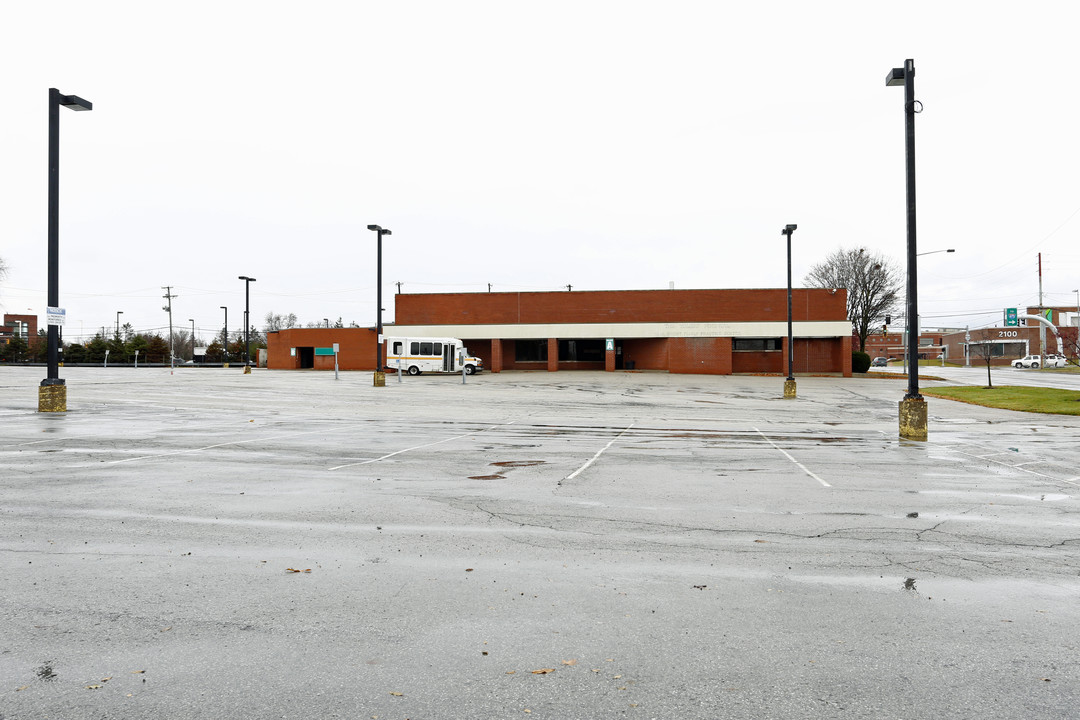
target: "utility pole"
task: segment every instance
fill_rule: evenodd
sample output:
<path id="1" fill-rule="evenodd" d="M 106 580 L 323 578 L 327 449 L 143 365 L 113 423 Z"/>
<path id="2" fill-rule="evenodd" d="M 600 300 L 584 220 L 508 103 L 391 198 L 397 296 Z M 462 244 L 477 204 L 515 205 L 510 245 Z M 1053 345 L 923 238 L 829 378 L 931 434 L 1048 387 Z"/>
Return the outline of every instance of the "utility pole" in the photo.
<path id="1" fill-rule="evenodd" d="M 173 331 L 172 315 L 171 300 L 179 296 L 171 294 L 171 286 L 163 286 L 162 289 L 166 289 L 166 293 L 163 297 L 167 300 L 167 304 L 162 308 L 169 313 L 169 337 L 170 359 L 170 367 L 171 373 L 174 369 Z"/>
<path id="2" fill-rule="evenodd" d="M 1040 334 L 1040 369 L 1045 368 L 1046 342 L 1046 327 L 1044 323 L 1039 322 Z M 1039 294 L 1039 313 L 1042 317 L 1044 313 L 1041 252 L 1037 254 L 1038 272 Z"/>
<path id="3" fill-rule="evenodd" d="M 397 285 L 397 294 L 401 294 L 401 287 L 403 283 L 401 281 L 397 281 L 395 284 Z"/>

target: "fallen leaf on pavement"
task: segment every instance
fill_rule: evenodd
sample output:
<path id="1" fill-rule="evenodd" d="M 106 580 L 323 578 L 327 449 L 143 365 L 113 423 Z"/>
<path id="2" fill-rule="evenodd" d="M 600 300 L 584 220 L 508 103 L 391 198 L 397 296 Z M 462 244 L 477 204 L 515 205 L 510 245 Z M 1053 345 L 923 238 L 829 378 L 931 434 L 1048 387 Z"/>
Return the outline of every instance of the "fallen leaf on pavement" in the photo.
<path id="1" fill-rule="evenodd" d="M 573 666 L 577 664 L 577 659 L 572 659 L 570 660 L 564 660 L 560 662 L 564 665 L 570 666 Z"/>
<path id="2" fill-rule="evenodd" d="M 544 668 L 540 669 L 531 671 L 533 675 L 534 674 L 547 674 L 552 673 L 556 670 L 553 668 Z"/>
<path id="3" fill-rule="evenodd" d="M 393 696 L 399 697 L 403 696 L 403 692 L 399 692 L 391 691 L 389 694 Z"/>

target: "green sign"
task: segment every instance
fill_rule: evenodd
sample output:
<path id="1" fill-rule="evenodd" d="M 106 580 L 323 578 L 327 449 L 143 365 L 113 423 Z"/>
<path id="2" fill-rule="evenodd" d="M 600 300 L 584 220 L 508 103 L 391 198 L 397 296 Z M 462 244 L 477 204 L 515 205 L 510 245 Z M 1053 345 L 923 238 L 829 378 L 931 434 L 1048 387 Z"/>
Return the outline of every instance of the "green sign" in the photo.
<path id="1" fill-rule="evenodd" d="M 332 356 L 335 354 L 333 348 L 315 348 L 315 356 Z"/>
<path id="2" fill-rule="evenodd" d="M 1018 317 L 1017 308 L 1005 308 L 1005 327 L 1013 327 L 1018 326 Z"/>

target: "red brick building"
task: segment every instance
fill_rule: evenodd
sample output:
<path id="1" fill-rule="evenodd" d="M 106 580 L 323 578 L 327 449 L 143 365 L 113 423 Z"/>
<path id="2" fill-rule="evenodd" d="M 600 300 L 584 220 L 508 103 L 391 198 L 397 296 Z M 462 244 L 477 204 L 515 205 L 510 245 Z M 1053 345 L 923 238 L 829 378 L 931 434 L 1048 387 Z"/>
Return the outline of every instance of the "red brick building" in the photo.
<path id="1" fill-rule="evenodd" d="M 31 348 L 36 344 L 38 336 L 38 319 L 36 315 L 7 314 L 3 315 L 3 326 L 0 330 L 0 342 L 7 344 L 13 337 L 21 337 Z"/>
<path id="2" fill-rule="evenodd" d="M 395 295 L 395 324 L 384 327 L 384 336 L 460 338 L 490 371 L 536 369 L 659 370 L 677 373 L 785 373 L 787 365 L 787 290 L 782 288 L 750 290 L 691 290 L 404 294 Z M 851 374 L 851 338 L 844 290 L 793 289 L 794 372 Z M 374 333 L 369 329 L 292 329 L 268 334 L 268 368 L 333 368 L 333 358 L 317 353 L 338 341 L 340 369 L 375 369 Z"/>

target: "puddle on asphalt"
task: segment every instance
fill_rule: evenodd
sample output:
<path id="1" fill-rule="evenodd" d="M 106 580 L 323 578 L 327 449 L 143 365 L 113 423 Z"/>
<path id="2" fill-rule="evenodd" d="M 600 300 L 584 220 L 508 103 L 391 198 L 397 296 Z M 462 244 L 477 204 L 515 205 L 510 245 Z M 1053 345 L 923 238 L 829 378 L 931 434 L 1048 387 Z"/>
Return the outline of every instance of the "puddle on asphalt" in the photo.
<path id="1" fill-rule="evenodd" d="M 963 491 L 935 490 L 923 490 L 921 491 L 913 491 L 922 494 L 953 495 L 968 497 L 976 495 L 982 495 L 990 497 L 1012 498 L 1040 502 L 1056 502 L 1070 499 L 1071 495 L 1059 493 L 1048 493 L 1027 495 L 1021 494 L 995 493 L 983 493 Z"/>
<path id="2" fill-rule="evenodd" d="M 541 465 L 546 463 L 546 461 L 540 460 L 523 460 L 521 461 L 501 461 L 489 463 L 492 466 L 503 468 L 510 468 L 527 467 Z M 505 479 L 505 475 L 496 473 L 494 474 L 471 476 L 467 479 L 480 480 L 486 480 Z"/>

